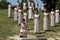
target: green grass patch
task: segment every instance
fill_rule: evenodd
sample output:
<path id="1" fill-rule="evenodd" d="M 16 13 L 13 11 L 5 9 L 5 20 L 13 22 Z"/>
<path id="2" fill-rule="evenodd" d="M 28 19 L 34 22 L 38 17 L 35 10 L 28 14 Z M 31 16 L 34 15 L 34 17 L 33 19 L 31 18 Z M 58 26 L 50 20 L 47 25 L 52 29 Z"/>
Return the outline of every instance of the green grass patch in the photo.
<path id="1" fill-rule="evenodd" d="M 7 15 L 8 15 L 8 11 L 5 9 L 6 10 L 2 10 L 4 9 L 0 10 L 0 39 L 4 40 L 2 39 L 7 40 L 8 37 L 11 36 L 19 35 L 20 31 L 20 27 L 19 27 L 17 22 L 14 22 L 14 17 L 13 19 L 14 13 L 14 11 L 12 11 L 12 18 L 8 18 Z M 33 35 L 41 37 L 47 37 L 47 38 L 51 37 L 55 38 L 56 37 L 60 37 L 60 23 L 56 24 L 56 27 L 51 27 L 49 24 L 48 29 L 51 30 L 45 33 L 43 30 L 43 13 L 41 12 L 39 12 L 40 16 L 40 30 L 41 34 L 34 34 L 33 31 L 34 27 L 34 23 L 33 20 L 29 20 L 28 23 L 28 27 L 32 29 L 32 31 L 31 29 L 29 33 L 28 31 L 29 35 Z M 49 18 L 49 20 L 50 20 L 50 19 Z"/>

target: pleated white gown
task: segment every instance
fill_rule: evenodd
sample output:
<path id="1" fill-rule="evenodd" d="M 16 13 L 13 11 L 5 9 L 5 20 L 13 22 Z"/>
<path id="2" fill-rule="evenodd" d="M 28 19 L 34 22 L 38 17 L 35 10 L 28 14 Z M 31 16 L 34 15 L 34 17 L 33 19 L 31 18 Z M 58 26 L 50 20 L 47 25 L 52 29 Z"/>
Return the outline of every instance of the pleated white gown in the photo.
<path id="1" fill-rule="evenodd" d="M 12 12 L 11 5 L 8 5 L 8 17 L 12 17 Z"/>
<path id="2" fill-rule="evenodd" d="M 24 17 L 23 18 L 25 19 L 25 23 L 27 23 L 28 19 L 28 14 L 27 13 L 23 13 Z"/>
<path id="3" fill-rule="evenodd" d="M 19 9 L 18 12 L 18 25 L 22 23 L 22 12 L 21 14 L 22 10 Z"/>
<path id="4" fill-rule="evenodd" d="M 34 11 L 34 3 L 30 3 L 32 4 L 32 8 Z"/>
<path id="5" fill-rule="evenodd" d="M 55 23 L 59 23 L 59 10 L 56 10 L 55 17 Z"/>
<path id="6" fill-rule="evenodd" d="M 38 8 L 38 2 L 35 3 L 35 8 Z"/>
<path id="7" fill-rule="evenodd" d="M 23 3 L 23 10 L 26 10 L 26 3 Z"/>
<path id="8" fill-rule="evenodd" d="M 46 9 L 44 7 L 45 4 L 42 3 L 41 11 L 42 10 Z"/>
<path id="9" fill-rule="evenodd" d="M 16 3 L 17 11 L 19 8 L 19 3 Z"/>
<path id="10" fill-rule="evenodd" d="M 34 33 L 40 33 L 39 21 L 39 15 L 35 14 L 34 17 Z"/>
<path id="11" fill-rule="evenodd" d="M 14 21 L 17 21 L 18 19 L 18 15 L 17 8 L 15 8 L 14 11 Z"/>
<path id="12" fill-rule="evenodd" d="M 44 31 L 48 30 L 48 13 L 44 13 Z"/>
<path id="13" fill-rule="evenodd" d="M 29 10 L 28 19 L 33 19 L 33 14 L 32 7 L 29 7 Z"/>
<path id="14" fill-rule="evenodd" d="M 28 9 L 30 7 L 30 3 L 32 2 L 28 2 Z"/>
<path id="15" fill-rule="evenodd" d="M 50 23 L 51 21 L 50 26 L 55 26 L 55 14 L 54 16 L 55 12 L 53 11 L 51 11 L 50 18 Z"/>

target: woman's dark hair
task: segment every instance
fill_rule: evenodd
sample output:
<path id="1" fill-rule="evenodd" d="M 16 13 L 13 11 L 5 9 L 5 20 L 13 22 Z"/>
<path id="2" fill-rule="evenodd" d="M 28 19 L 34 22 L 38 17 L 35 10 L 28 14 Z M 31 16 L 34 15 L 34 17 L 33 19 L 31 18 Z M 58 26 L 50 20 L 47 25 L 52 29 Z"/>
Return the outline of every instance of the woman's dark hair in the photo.
<path id="1" fill-rule="evenodd" d="M 22 21 L 25 21 L 25 19 L 22 19 Z"/>

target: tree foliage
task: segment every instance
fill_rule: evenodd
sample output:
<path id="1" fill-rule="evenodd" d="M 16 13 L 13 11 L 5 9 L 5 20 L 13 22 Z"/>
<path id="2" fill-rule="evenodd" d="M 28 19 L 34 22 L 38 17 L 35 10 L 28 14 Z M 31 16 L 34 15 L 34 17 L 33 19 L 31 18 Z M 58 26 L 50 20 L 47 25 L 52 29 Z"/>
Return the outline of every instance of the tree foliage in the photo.
<path id="1" fill-rule="evenodd" d="M 51 10 L 53 8 L 55 10 L 57 0 L 50 0 L 47 2 L 48 6 L 47 8 Z"/>
<path id="2" fill-rule="evenodd" d="M 53 7 L 54 11 L 57 3 L 57 0 L 41 0 L 44 1 L 46 4 L 46 8 L 47 10 L 51 10 Z"/>
<path id="3" fill-rule="evenodd" d="M 58 0 L 56 6 L 59 10 L 60 8 L 60 0 Z"/>
<path id="4" fill-rule="evenodd" d="M 7 0 L 3 0 L 1 1 L 0 2 L 0 9 L 6 9 L 8 4 L 11 4 L 8 2 L 5 1 Z"/>

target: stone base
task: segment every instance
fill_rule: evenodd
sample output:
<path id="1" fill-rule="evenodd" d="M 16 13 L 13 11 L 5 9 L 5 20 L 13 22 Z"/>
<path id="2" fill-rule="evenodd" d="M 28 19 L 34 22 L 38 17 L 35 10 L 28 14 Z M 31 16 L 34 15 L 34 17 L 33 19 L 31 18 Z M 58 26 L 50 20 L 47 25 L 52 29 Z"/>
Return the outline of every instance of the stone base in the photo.
<path id="1" fill-rule="evenodd" d="M 48 40 L 45 38 L 16 38 L 13 40 Z"/>

